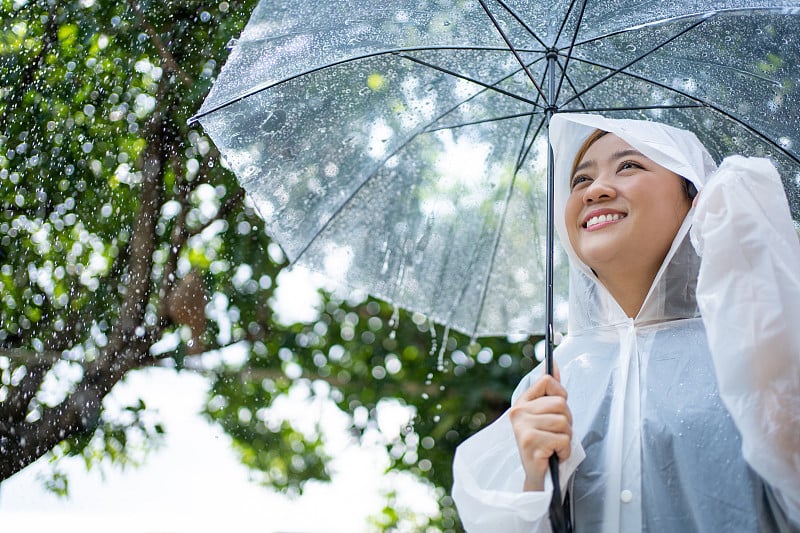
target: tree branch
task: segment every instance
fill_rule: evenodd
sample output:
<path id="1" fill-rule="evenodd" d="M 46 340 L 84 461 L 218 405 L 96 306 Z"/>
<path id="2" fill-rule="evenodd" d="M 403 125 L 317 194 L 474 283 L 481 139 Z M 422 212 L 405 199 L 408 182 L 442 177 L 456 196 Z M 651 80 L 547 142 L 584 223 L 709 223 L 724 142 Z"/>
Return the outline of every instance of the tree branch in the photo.
<path id="1" fill-rule="evenodd" d="M 186 221 L 189 209 L 188 194 L 188 187 L 183 180 L 178 180 L 176 184 L 178 188 L 178 201 L 181 205 L 181 209 L 176 218 L 170 237 L 170 247 L 166 264 L 164 265 L 161 283 L 159 290 L 159 334 L 168 323 L 167 317 L 168 311 L 168 297 L 175 283 L 175 273 L 177 269 L 178 257 L 188 238 L 188 232 L 186 226 Z M 176 171 L 176 176 L 180 175 Z"/>
<path id="2" fill-rule="evenodd" d="M 145 128 L 146 147 L 141 157 L 142 179 L 139 208 L 132 231 L 127 276 L 128 289 L 122 302 L 119 316 L 109 335 L 109 342 L 97 359 L 84 367 L 84 375 L 76 390 L 57 406 L 45 409 L 39 420 L 0 427 L 0 480 L 7 478 L 37 459 L 60 442 L 70 437 L 95 428 L 101 412 L 103 398 L 128 371 L 140 365 L 140 361 L 148 355 L 149 344 L 144 335 L 137 335 L 137 328 L 142 324 L 152 288 L 151 277 L 154 253 L 157 241 L 156 226 L 161 207 L 164 176 L 165 144 L 164 114 L 165 96 L 169 82 L 163 77 L 159 84 L 157 100 L 163 104 L 151 116 Z"/>
<path id="3" fill-rule="evenodd" d="M 163 41 L 150 23 L 146 20 L 137 3 L 136 0 L 128 0 L 128 3 L 134 12 L 139 23 L 149 37 L 156 48 L 163 62 L 166 71 L 176 74 L 183 84 L 189 87 L 194 86 L 194 80 L 178 65 L 170 51 L 166 47 Z"/>
<path id="4" fill-rule="evenodd" d="M 27 62 L 25 69 L 22 74 L 22 79 L 13 91 L 6 94 L 6 104 L 0 116 L 0 132 L 4 132 L 6 128 L 6 123 L 11 115 L 19 106 L 30 85 L 32 85 L 36 74 L 42 70 L 47 55 L 54 43 L 58 42 L 58 26 L 56 21 L 57 9 L 57 4 L 54 3 L 49 6 L 47 20 L 45 23 L 44 33 L 40 50 L 35 60 Z"/>

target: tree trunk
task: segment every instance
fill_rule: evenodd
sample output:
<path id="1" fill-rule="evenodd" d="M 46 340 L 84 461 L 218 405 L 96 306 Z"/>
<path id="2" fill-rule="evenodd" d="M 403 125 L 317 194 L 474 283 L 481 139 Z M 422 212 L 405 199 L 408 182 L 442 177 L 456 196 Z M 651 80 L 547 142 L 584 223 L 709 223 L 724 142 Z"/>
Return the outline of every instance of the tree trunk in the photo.
<path id="1" fill-rule="evenodd" d="M 38 459 L 65 439 L 96 428 L 100 417 L 103 399 L 118 381 L 129 371 L 149 363 L 149 349 L 151 336 L 143 334 L 145 312 L 153 286 L 151 275 L 157 239 L 156 226 L 162 202 L 165 161 L 165 140 L 163 106 L 154 112 L 146 127 L 147 146 L 142 156 L 141 165 L 143 175 L 139 209 L 134 223 L 128 256 L 126 292 L 123 298 L 118 322 L 112 328 L 107 345 L 96 361 L 85 367 L 84 376 L 74 392 L 60 404 L 43 410 L 37 421 L 26 421 L 30 407 L 30 401 L 38 390 L 44 376 L 52 365 L 27 365 L 27 374 L 9 396 L 16 398 L 14 402 L 3 402 L 4 419 L 0 425 L 0 481 L 6 479 Z M 162 79 L 159 92 L 164 93 L 169 82 Z"/>

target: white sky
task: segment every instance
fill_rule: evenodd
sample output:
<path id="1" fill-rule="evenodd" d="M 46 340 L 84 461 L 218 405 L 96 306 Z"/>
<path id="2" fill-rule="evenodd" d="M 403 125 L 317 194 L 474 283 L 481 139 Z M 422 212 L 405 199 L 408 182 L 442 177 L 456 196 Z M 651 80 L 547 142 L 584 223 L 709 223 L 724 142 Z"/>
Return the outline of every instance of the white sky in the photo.
<path id="1" fill-rule="evenodd" d="M 98 469 L 87 472 L 80 458 L 62 463 L 69 475 L 70 499 L 61 499 L 44 490 L 38 476 L 49 467 L 41 459 L 0 485 L 0 531 L 82 533 L 114 531 L 118 533 L 175 533 L 233 531 L 254 528 L 259 532 L 348 533 L 366 531 L 367 516 L 378 514 L 384 503 L 381 493 L 389 488 L 396 489 L 405 505 L 430 514 L 437 510 L 433 496 L 429 491 L 402 475 L 383 475 L 388 464 L 384 448 L 377 446 L 360 448 L 350 443 L 343 428 L 346 420 L 329 406 L 319 405 L 318 412 L 333 438 L 330 443 L 335 456 L 333 481 L 329 484 L 309 483 L 303 496 L 293 501 L 249 481 L 247 469 L 238 460 L 225 433 L 199 416 L 208 386 L 208 379 L 190 372 L 177 373 L 167 369 L 150 369 L 131 374 L 111 393 L 116 400 L 132 402 L 139 394 L 150 409 L 156 410 L 167 431 L 167 440 L 162 448 L 150 454 L 144 466 L 123 471 L 105 467 L 105 480 Z M 296 293 L 288 289 L 294 282 L 307 288 L 308 279 L 301 272 L 294 279 L 282 277 L 281 283 L 288 294 Z M 285 319 L 295 312 L 307 318 L 310 310 L 298 307 L 282 311 Z M 308 412 L 308 406 L 297 404 L 298 412 Z"/>

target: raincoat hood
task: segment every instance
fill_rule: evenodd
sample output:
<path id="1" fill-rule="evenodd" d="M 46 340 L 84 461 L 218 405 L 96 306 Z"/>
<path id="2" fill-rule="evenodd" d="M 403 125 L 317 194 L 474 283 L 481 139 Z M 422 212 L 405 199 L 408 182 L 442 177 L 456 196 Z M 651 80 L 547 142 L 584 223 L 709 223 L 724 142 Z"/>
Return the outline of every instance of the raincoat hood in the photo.
<path id="1" fill-rule="evenodd" d="M 570 191 L 570 173 L 575 156 L 586 138 L 597 129 L 613 133 L 658 164 L 692 182 L 699 192 L 705 184 L 708 176 L 716 170 L 716 165 L 708 152 L 693 133 L 656 122 L 622 119 L 612 119 L 596 115 L 578 114 L 558 114 L 551 119 L 550 132 L 555 164 L 555 224 L 560 240 L 570 259 L 570 277 L 569 332 L 575 332 L 588 328 L 623 323 L 629 320 L 625 313 L 599 281 L 589 267 L 579 259 L 570 242 L 563 214 Z M 698 316 L 695 288 L 700 259 L 689 242 L 688 234 L 693 214 L 691 210 L 679 230 L 636 319 L 638 323 Z"/>

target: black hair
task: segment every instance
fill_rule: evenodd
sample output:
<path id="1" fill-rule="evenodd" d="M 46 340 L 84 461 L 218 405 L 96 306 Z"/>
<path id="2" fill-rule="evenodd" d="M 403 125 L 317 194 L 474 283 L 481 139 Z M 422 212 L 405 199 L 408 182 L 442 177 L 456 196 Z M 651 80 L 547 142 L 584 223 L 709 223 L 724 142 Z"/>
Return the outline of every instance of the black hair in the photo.
<path id="1" fill-rule="evenodd" d="M 689 199 L 692 200 L 697 196 L 698 192 L 694 184 L 689 180 L 683 177 L 683 187 L 684 191 Z"/>

